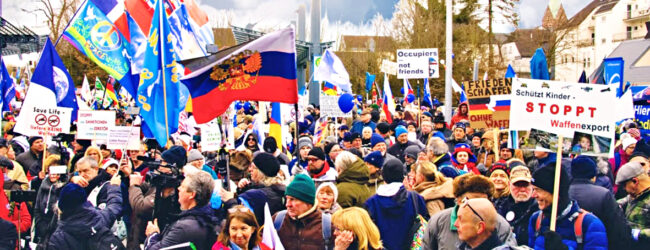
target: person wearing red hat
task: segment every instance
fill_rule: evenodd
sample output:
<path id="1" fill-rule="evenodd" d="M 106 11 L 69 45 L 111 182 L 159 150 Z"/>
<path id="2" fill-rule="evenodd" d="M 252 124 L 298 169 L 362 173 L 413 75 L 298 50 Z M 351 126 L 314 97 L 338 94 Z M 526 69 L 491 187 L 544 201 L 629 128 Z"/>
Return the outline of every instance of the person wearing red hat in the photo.
<path id="1" fill-rule="evenodd" d="M 456 145 L 453 153 L 452 158 L 453 165 L 458 169 L 462 171 L 469 172 L 476 174 L 480 174 L 479 170 L 476 167 L 476 158 L 473 154 L 469 145 L 465 143 L 460 143 Z"/>

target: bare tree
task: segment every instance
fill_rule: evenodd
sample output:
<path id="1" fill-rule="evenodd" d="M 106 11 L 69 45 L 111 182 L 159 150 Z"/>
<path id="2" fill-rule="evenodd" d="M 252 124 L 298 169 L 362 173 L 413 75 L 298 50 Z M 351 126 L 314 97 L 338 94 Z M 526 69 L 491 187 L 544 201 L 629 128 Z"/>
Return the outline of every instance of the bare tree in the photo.
<path id="1" fill-rule="evenodd" d="M 51 32 L 51 38 L 54 42 L 58 38 L 67 24 L 73 16 L 78 7 L 81 2 L 80 0 L 39 0 L 41 6 L 36 10 L 41 12 L 45 15 L 47 24 Z"/>

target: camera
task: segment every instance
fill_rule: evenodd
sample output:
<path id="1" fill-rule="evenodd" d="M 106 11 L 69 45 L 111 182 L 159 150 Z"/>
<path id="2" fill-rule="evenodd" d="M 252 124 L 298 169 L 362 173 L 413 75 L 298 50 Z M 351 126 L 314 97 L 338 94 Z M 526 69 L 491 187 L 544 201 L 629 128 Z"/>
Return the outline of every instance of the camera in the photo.
<path id="1" fill-rule="evenodd" d="M 149 170 L 146 175 L 146 178 L 151 185 L 161 189 L 163 188 L 176 187 L 180 186 L 181 183 L 184 178 L 180 171 L 180 169 L 173 164 L 162 164 L 162 162 L 149 157 L 142 156 L 138 156 L 137 159 L 143 162 L 143 165 L 147 166 Z M 165 168 L 170 170 L 168 171 L 161 171 L 160 168 Z"/>
<path id="2" fill-rule="evenodd" d="M 36 198 L 36 191 L 30 190 L 12 190 L 10 193 L 10 202 L 15 202 L 19 203 L 26 202 L 35 202 Z"/>

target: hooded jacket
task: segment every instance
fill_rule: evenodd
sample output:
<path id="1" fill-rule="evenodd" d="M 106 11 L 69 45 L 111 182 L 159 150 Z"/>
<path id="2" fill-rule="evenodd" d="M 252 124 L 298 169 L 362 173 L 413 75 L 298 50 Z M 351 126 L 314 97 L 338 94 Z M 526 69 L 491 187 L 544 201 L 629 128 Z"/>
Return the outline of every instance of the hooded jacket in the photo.
<path id="1" fill-rule="evenodd" d="M 49 228 L 51 220 L 55 214 L 54 210 L 54 206 L 58 200 L 58 197 L 60 190 L 66 182 L 67 175 L 61 175 L 59 181 L 53 184 L 48 177 L 44 178 L 39 187 L 34 206 L 35 236 L 35 240 L 52 232 L 55 228 Z"/>
<path id="2" fill-rule="evenodd" d="M 422 196 L 425 202 L 429 215 L 432 216 L 437 213 L 445 209 L 445 200 L 454 200 L 453 189 L 453 182 L 451 178 L 442 177 L 443 182 L 436 182 L 430 181 L 423 182 L 415 186 L 414 189 L 417 192 Z"/>
<path id="3" fill-rule="evenodd" d="M 216 240 L 217 232 L 221 232 L 218 227 L 219 221 L 215 215 L 215 211 L 208 205 L 197 207 L 184 211 L 178 216 L 178 220 L 168 226 L 161 234 L 155 233 L 149 236 L 145 242 L 145 250 L 155 250 L 187 242 L 193 242 L 197 249 L 210 249 Z"/>
<path id="4" fill-rule="evenodd" d="M 362 207 L 365 201 L 372 195 L 371 192 L 366 185 L 369 180 L 369 171 L 362 160 L 359 159 L 343 170 L 338 177 L 336 186 L 339 192 L 337 201 L 342 208 L 352 207 L 353 206 Z"/>
<path id="5" fill-rule="evenodd" d="M 122 198 L 120 194 L 120 187 L 112 185 L 107 185 L 108 196 L 106 206 L 103 210 L 99 210 L 93 207 L 89 202 L 85 202 L 82 206 L 72 211 L 68 211 L 63 213 L 55 231 L 50 238 L 48 244 L 47 249 L 88 249 L 87 245 L 93 228 L 98 228 L 103 227 L 110 228 L 118 217 L 121 211 L 122 205 Z"/>
<path id="6" fill-rule="evenodd" d="M 425 203 L 421 196 L 413 192 L 406 190 L 401 183 L 394 182 L 379 187 L 376 194 L 368 199 L 365 204 L 370 216 L 379 229 L 382 241 L 385 249 L 407 249 L 409 248 L 414 235 L 408 235 L 411 228 L 415 220 L 415 215 L 420 213 L 425 219 L 429 218 Z"/>

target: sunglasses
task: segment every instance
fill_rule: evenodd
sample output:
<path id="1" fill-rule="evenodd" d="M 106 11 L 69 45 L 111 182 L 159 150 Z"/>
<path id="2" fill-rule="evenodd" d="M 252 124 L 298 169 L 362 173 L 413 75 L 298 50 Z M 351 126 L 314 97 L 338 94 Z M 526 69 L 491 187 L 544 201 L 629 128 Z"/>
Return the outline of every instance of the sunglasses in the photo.
<path id="1" fill-rule="evenodd" d="M 473 209 L 469 203 L 469 200 L 466 196 L 462 201 L 463 204 L 462 205 L 463 207 L 467 207 L 477 216 L 478 216 L 481 221 L 485 221 L 479 213 L 474 209 Z"/>
<path id="2" fill-rule="evenodd" d="M 234 213 L 239 211 L 240 212 L 244 213 L 251 212 L 251 210 L 249 208 L 245 207 L 234 207 L 229 209 L 228 208 L 228 213 Z"/>

